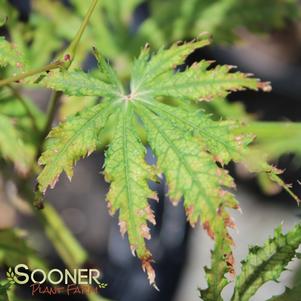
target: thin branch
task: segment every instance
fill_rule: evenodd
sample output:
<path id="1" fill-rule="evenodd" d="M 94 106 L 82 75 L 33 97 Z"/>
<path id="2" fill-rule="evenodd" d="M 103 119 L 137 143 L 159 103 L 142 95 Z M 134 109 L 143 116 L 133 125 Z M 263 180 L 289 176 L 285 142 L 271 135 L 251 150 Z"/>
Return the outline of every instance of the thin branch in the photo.
<path id="1" fill-rule="evenodd" d="M 63 93 L 59 91 L 55 91 L 53 92 L 52 92 L 47 110 L 47 115 L 46 113 L 47 119 L 43 130 L 41 133 L 40 137 L 40 141 L 39 146 L 36 153 L 36 158 L 37 160 L 40 156 L 43 150 L 43 143 L 49 132 L 52 126 L 52 123 L 55 117 L 57 110 L 58 103 L 60 98 L 62 94 Z"/>
<path id="2" fill-rule="evenodd" d="M 90 19 L 96 6 L 98 2 L 98 0 L 92 0 L 92 1 L 88 10 L 80 27 L 77 33 L 69 46 L 66 50 L 63 56 L 64 60 L 67 61 L 65 67 L 68 69 L 72 63 L 76 54 L 76 53 L 78 46 L 83 34 L 87 27 Z"/>
<path id="3" fill-rule="evenodd" d="M 28 77 L 35 75 L 55 69 L 62 67 L 65 64 L 61 61 L 59 60 L 45 66 L 34 69 L 27 72 L 22 73 L 3 80 L 0 80 L 0 87 L 2 87 L 12 83 L 18 83 L 22 80 Z"/>
<path id="4" fill-rule="evenodd" d="M 53 94 L 52 95 L 49 104 L 47 114 L 47 120 L 45 126 L 44 131 L 42 134 L 43 138 L 45 138 L 50 130 L 57 108 L 57 104 L 59 99 L 62 94 L 63 93 L 59 91 Z"/>

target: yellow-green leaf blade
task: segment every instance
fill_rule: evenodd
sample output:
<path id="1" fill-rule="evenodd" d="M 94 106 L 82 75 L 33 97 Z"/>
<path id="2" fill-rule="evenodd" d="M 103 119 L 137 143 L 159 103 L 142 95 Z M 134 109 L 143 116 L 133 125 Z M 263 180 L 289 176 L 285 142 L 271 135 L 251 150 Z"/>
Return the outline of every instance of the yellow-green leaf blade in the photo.
<path id="1" fill-rule="evenodd" d="M 92 153 L 97 147 L 100 138 L 99 136 L 100 132 L 104 127 L 109 116 L 110 116 L 112 107 L 102 103 L 100 104 L 88 109 L 77 115 L 72 117 L 57 127 L 52 129 L 48 137 L 46 148 L 39 160 L 39 164 L 43 165 L 44 167 L 38 178 L 39 185 L 39 189 L 44 192 L 49 185 L 53 188 L 60 174 L 65 171 L 68 177 L 71 178 L 73 174 L 73 164 L 82 157 Z"/>
<path id="2" fill-rule="evenodd" d="M 111 85 L 106 83 L 95 77 L 91 74 L 88 74 L 82 71 L 77 70 L 77 71 L 68 71 L 56 72 L 58 71 L 51 72 L 45 77 L 41 83 L 42 85 L 57 91 L 61 91 L 70 96 L 107 96 L 112 97 L 116 95 L 116 91 L 114 89 Z"/>
<path id="3" fill-rule="evenodd" d="M 223 201 L 222 195 L 225 193 L 220 186 L 232 186 L 232 180 L 223 170 L 218 167 L 210 156 L 194 137 L 180 130 L 167 120 L 160 118 L 147 109 L 139 107 L 139 111 L 147 133 L 147 139 L 158 160 L 157 164 L 161 171 L 165 174 L 169 188 L 169 195 L 172 201 L 177 202 L 184 196 L 184 204 L 187 211 L 189 221 L 194 225 L 201 216 L 203 224 L 207 224 L 209 232 L 214 229 L 212 227 L 218 210 Z"/>
<path id="4" fill-rule="evenodd" d="M 152 212 L 146 199 L 156 197 L 155 193 L 148 187 L 147 180 L 153 177 L 153 171 L 151 167 L 147 165 L 144 159 L 146 153 L 145 149 L 136 132 L 133 120 L 133 115 L 130 106 L 127 108 L 121 108 L 117 118 L 118 122 L 113 139 L 106 154 L 105 165 L 105 176 L 107 181 L 111 183 L 109 192 L 107 196 L 108 204 L 111 213 L 113 214 L 119 210 L 119 221 L 120 229 L 122 234 L 128 233 L 128 237 L 132 252 L 136 254 L 142 261 L 143 267 L 147 270 L 149 278 L 151 284 L 154 284 L 154 273 L 151 266 L 152 256 L 145 243 L 145 239 L 150 239 L 150 234 L 147 222 L 156 223 Z"/>
<path id="5" fill-rule="evenodd" d="M 208 38 L 208 35 L 204 34 L 197 39 L 183 44 L 176 43 L 167 49 L 162 48 L 156 53 L 151 56 L 149 52 L 149 47 L 147 46 L 142 50 L 140 55 L 138 59 L 134 62 L 132 70 L 132 79 L 131 86 L 134 91 L 141 86 L 146 86 L 161 75 L 172 70 L 177 66 L 184 63 L 186 57 L 190 54 L 195 50 L 199 48 L 203 47 L 209 44 L 210 42 Z"/>
<path id="6" fill-rule="evenodd" d="M 247 89 L 256 90 L 261 89 L 265 91 L 270 91 L 270 87 L 268 83 L 263 83 L 254 78 L 250 77 L 246 74 L 238 72 L 231 72 L 231 66 L 218 66 L 209 70 L 210 62 L 202 61 L 193 65 L 184 71 L 175 73 L 172 71 L 161 75 L 148 87 L 153 96 L 166 96 L 178 99 L 190 100 L 209 101 L 218 97 L 224 97 L 233 91 L 239 91 Z"/>
<path id="7" fill-rule="evenodd" d="M 178 107 L 174 107 L 157 102 L 147 104 L 151 106 L 153 111 L 161 117 L 169 120 L 182 130 L 191 132 L 191 134 L 199 139 L 201 144 L 206 146 L 206 149 L 213 155 L 214 159 L 222 163 L 228 163 L 232 160 L 236 162 L 242 160 L 248 144 L 252 141 L 253 136 L 245 134 L 235 134 L 233 130 L 241 126 L 237 123 L 232 121 L 214 121 L 206 114 L 197 110 L 193 107 L 186 106 L 186 108 Z"/>

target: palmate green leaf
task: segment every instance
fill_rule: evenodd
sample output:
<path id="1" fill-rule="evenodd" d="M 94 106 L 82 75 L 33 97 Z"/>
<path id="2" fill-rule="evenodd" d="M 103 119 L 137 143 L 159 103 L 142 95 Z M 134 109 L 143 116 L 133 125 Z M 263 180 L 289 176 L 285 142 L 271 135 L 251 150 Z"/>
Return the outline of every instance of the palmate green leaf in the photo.
<path id="1" fill-rule="evenodd" d="M 301 225 L 299 224 L 287 233 L 283 234 L 281 226 L 276 229 L 273 237 L 266 241 L 263 247 L 256 246 L 251 248 L 247 257 L 242 263 L 242 270 L 240 274 L 236 279 L 234 293 L 232 301 L 248 301 L 265 282 L 272 280 L 277 281 L 281 274 L 285 269 L 287 265 L 296 255 L 296 251 L 301 243 Z"/>
<path id="2" fill-rule="evenodd" d="M 217 95 L 226 95 L 230 92 L 247 88 L 268 90 L 269 85 L 243 74 L 230 72 L 229 67 L 218 67 L 207 71 L 208 63 L 201 62 L 198 68 L 192 85 L 188 82 L 193 66 L 181 72 L 176 72 L 177 66 L 183 64 L 188 55 L 196 49 L 208 44 L 207 35 L 189 43 L 173 45 L 170 49 L 162 49 L 156 54 L 151 55 L 146 47 L 133 65 L 130 91 L 126 93 L 114 71 L 98 52 L 94 51 L 99 64 L 98 71 L 93 74 L 87 74 L 81 71 L 71 71 L 51 72 L 43 80 L 41 84 L 72 96 L 91 96 L 104 98 L 102 103 L 82 111 L 51 131 L 45 151 L 40 159 L 40 164 L 45 165 L 38 179 L 40 190 L 44 192 L 48 186 L 53 187 L 60 173 L 64 171 L 71 177 L 74 163 L 80 158 L 93 151 L 101 144 L 107 120 L 113 120 L 117 122 L 114 126 L 114 132 L 109 143 L 105 164 L 105 175 L 111 186 L 107 199 L 112 213 L 119 211 L 119 219 L 122 234 L 127 231 L 129 240 L 133 250 L 142 260 L 143 267 L 148 273 L 150 282 L 154 284 L 154 274 L 151 264 L 151 255 L 145 244 L 144 238 L 150 238 L 147 221 L 155 222 L 146 199 L 154 197 L 147 184 L 147 180 L 154 180 L 154 171 L 144 161 L 145 149 L 137 134 L 143 126 L 146 134 L 146 140 L 157 157 L 157 162 L 154 169 L 166 176 L 170 199 L 176 204 L 183 198 L 188 220 L 193 226 L 201 219 L 204 228 L 212 239 L 223 239 L 223 246 L 219 255 L 228 258 L 227 272 L 233 272 L 232 254 L 231 250 L 232 240 L 226 228 L 235 226 L 227 210 L 239 207 L 233 195 L 224 188 L 234 188 L 234 181 L 218 163 L 227 163 L 231 160 L 239 161 L 244 150 L 251 138 L 232 134 L 231 129 L 240 125 L 224 121 L 214 121 L 204 113 L 193 109 L 192 103 L 201 99 L 209 100 Z M 182 82 L 185 93 L 177 94 L 163 87 L 162 78 L 167 82 Z M 177 105 L 173 106 L 160 102 L 167 95 L 174 100 Z"/>
<path id="3" fill-rule="evenodd" d="M 150 283 L 154 285 L 154 273 L 151 264 L 152 258 L 150 253 L 146 247 L 144 239 L 150 239 L 150 233 L 146 222 L 148 221 L 155 225 L 155 219 L 152 211 L 147 202 L 148 198 L 157 198 L 156 193 L 150 190 L 147 183 L 148 179 L 156 178 L 153 168 L 145 163 L 144 159 L 146 152 L 144 147 L 135 131 L 134 118 L 131 106 L 120 109 L 117 118 L 118 122 L 113 139 L 106 154 L 105 167 L 105 177 L 107 181 L 111 183 L 110 191 L 107 196 L 109 210 L 113 214 L 119 209 L 119 220 L 120 230 L 123 236 L 127 231 L 133 255 L 136 251 L 137 256 L 142 260 L 143 268 L 147 270 L 149 277 Z"/>

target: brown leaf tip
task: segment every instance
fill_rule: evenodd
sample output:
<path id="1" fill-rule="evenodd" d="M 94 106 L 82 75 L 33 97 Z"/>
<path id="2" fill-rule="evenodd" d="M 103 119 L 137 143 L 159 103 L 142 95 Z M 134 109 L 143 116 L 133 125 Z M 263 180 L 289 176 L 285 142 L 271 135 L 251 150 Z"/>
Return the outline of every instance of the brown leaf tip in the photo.
<path id="1" fill-rule="evenodd" d="M 233 218 L 229 216 L 226 216 L 224 220 L 226 226 L 233 229 L 237 229 L 237 226 Z"/>
<path id="2" fill-rule="evenodd" d="M 155 289 L 159 290 L 157 286 L 156 287 L 155 278 L 156 277 L 155 272 L 151 264 L 152 260 L 151 257 L 146 257 L 148 258 L 142 259 L 142 267 L 143 271 L 147 273 L 148 278 L 150 285 L 152 285 Z"/>
<path id="3" fill-rule="evenodd" d="M 140 229 L 140 233 L 142 236 L 143 237 L 148 240 L 150 240 L 151 239 L 150 230 L 146 224 L 143 224 Z"/>
<path id="4" fill-rule="evenodd" d="M 208 220 L 204 222 L 203 225 L 203 229 L 208 233 L 209 237 L 213 240 L 215 239 L 215 235 L 213 230 L 212 229 L 210 224 Z"/>
<path id="5" fill-rule="evenodd" d="M 130 248 L 131 252 L 134 257 L 136 256 L 136 253 L 135 253 L 137 249 L 137 246 L 132 244 L 131 243 Z"/>
<path id="6" fill-rule="evenodd" d="M 148 219 L 148 221 L 154 225 L 156 225 L 156 222 L 154 213 L 150 206 L 147 206 L 145 210 L 147 219 Z"/>
<path id="7" fill-rule="evenodd" d="M 257 87 L 263 91 L 266 92 L 270 92 L 272 91 L 272 87 L 270 82 L 258 82 L 258 83 Z"/>
<path id="8" fill-rule="evenodd" d="M 127 223 L 124 221 L 120 220 L 119 223 L 120 231 L 123 238 L 124 238 L 125 235 L 127 231 Z"/>
<path id="9" fill-rule="evenodd" d="M 232 280 L 233 279 L 234 279 L 236 273 L 235 272 L 234 266 L 235 262 L 234 256 L 233 256 L 232 252 L 228 254 L 225 254 L 225 258 L 226 264 L 228 268 L 228 272 Z"/>

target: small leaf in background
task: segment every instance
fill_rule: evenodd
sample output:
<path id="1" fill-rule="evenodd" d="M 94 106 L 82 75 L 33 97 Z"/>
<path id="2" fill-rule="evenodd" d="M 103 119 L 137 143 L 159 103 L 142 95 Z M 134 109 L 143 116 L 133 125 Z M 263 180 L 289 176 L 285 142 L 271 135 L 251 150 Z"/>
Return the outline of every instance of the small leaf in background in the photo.
<path id="1" fill-rule="evenodd" d="M 281 226 L 276 229 L 273 237 L 266 241 L 262 247 L 256 246 L 250 248 L 249 253 L 245 260 L 242 263 L 242 269 L 240 274 L 236 279 L 234 293 L 232 301 L 248 301 L 257 291 L 263 284 L 271 280 L 273 281 L 277 281 L 281 274 L 285 269 L 289 262 L 295 258 L 297 249 L 301 243 L 301 225 L 297 224 L 293 229 L 284 234 L 283 234 Z"/>
<path id="2" fill-rule="evenodd" d="M 18 172 L 22 175 L 26 175 L 29 171 L 35 159 L 35 155 L 37 144 L 39 141 L 39 130 L 43 127 L 45 120 L 44 115 L 30 99 L 22 96 L 22 101 L 17 97 L 21 97 L 13 94 L 11 89 L 3 89 L 0 93 L 0 156 L 6 160 L 13 162 Z"/>
<path id="3" fill-rule="evenodd" d="M 0 36 L 0 67 L 4 67 L 8 66 L 12 67 L 12 73 L 16 74 L 21 72 L 24 71 L 25 67 L 25 63 L 23 55 L 17 47 L 17 46 L 13 44 L 8 42 L 5 38 Z"/>
<path id="4" fill-rule="evenodd" d="M 24 151 L 25 147 L 23 142 L 19 133 L 14 126 L 13 121 L 5 116 L 0 114 L 0 129 L 1 127 L 0 136 L 0 155 L 6 159 L 11 160 L 14 164 L 17 170 L 22 174 L 27 174 L 29 167 L 29 163 L 27 153 Z"/>
<path id="5" fill-rule="evenodd" d="M 140 28 L 139 33 L 147 39 L 157 46 L 167 41 L 180 39 L 184 37 L 196 36 L 199 32 L 204 31 L 210 32 L 214 36 L 215 42 L 221 44 L 232 43 L 239 38 L 240 29 L 242 28 L 251 32 L 260 33 L 268 32 L 276 28 L 281 28 L 286 24 L 287 20 L 296 20 L 300 15 L 300 11 L 297 0 L 287 0 L 279 1 L 269 0 L 265 1 L 257 0 L 247 0 L 243 1 L 227 0 L 216 1 L 206 0 L 202 1 L 194 0 L 168 0 L 163 2 L 159 0 L 151 0 L 149 7 L 151 17 L 144 22 Z"/>

